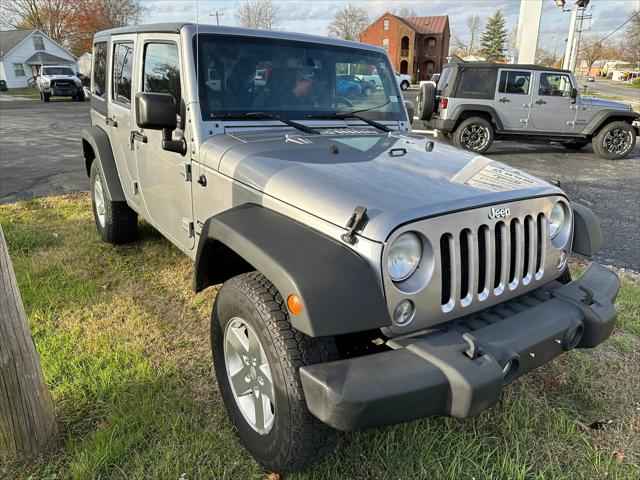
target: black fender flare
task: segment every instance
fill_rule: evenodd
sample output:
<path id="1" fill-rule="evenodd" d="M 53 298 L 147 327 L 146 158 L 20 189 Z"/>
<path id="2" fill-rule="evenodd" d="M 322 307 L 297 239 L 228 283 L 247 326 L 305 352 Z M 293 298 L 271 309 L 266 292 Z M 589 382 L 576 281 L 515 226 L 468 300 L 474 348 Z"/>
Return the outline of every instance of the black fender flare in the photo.
<path id="1" fill-rule="evenodd" d="M 581 133 L 585 135 L 591 135 L 595 133 L 606 123 L 613 118 L 626 120 L 627 119 L 632 122 L 640 117 L 640 113 L 631 110 L 609 109 L 605 109 L 600 111 L 590 120 Z"/>
<path id="2" fill-rule="evenodd" d="M 594 212 L 585 206 L 576 202 L 572 202 L 573 215 L 574 219 L 574 233 L 573 238 L 572 251 L 587 256 L 592 256 L 602 247 L 603 241 L 603 234 L 600 223 Z"/>
<path id="3" fill-rule="evenodd" d="M 87 175 L 90 176 L 91 165 L 94 160 L 98 161 L 98 166 L 106 183 L 105 187 L 109 196 L 112 201 L 122 202 L 126 201 L 118 173 L 109 138 L 106 132 L 98 126 L 94 125 L 82 130 L 81 134 Z M 93 150 L 93 157 L 87 150 L 87 145 Z"/>
<path id="4" fill-rule="evenodd" d="M 480 105 L 471 104 L 467 105 L 460 105 L 455 109 L 453 113 L 449 119 L 454 121 L 457 123 L 458 120 L 463 113 L 472 112 L 479 112 L 488 113 L 491 117 L 492 122 L 496 125 L 496 130 L 503 130 L 503 126 L 498 115 L 493 107 L 485 105 Z"/>
<path id="5" fill-rule="evenodd" d="M 351 248 L 281 214 L 255 204 L 244 204 L 223 212 L 208 219 L 201 230 L 196 259 L 193 287 L 196 292 L 216 283 L 221 283 L 238 272 L 226 265 L 225 255 L 215 255 L 229 248 L 251 266 L 247 270 L 258 270 L 272 282 L 286 301 L 290 294 L 296 294 L 302 301 L 303 309 L 299 315 L 290 315 L 291 324 L 297 329 L 310 336 L 336 335 L 379 328 L 390 325 L 390 317 L 381 287 L 371 266 Z"/>

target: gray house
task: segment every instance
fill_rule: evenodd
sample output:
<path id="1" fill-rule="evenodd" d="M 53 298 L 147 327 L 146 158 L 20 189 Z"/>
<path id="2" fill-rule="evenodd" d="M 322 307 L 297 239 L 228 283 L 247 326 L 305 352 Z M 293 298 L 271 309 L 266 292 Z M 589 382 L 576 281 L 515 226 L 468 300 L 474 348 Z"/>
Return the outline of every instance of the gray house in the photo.
<path id="1" fill-rule="evenodd" d="M 29 30 L 22 30 L 0 31 L 0 80 L 5 80 L 9 88 L 19 88 L 28 86 L 30 80 L 38 74 L 43 66 L 50 65 L 62 65 L 69 66 L 77 72 L 77 58 L 67 50 L 37 28 Z"/>

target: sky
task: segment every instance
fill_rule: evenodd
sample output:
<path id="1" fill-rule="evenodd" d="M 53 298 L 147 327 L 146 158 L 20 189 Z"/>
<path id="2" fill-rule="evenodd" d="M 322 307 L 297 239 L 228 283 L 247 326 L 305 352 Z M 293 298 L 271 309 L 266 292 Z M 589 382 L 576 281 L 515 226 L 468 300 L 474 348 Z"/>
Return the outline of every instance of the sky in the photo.
<path id="1" fill-rule="evenodd" d="M 494 13 L 498 8 L 502 9 L 510 30 L 517 26 L 520 0 L 354 0 L 346 1 L 324 0 L 273 0 L 280 5 L 282 16 L 281 30 L 322 35 L 327 35 L 327 27 L 338 10 L 349 4 L 364 7 L 368 13 L 371 22 L 384 13 L 405 7 L 413 10 L 419 15 L 448 15 L 452 36 L 466 37 L 465 19 L 470 15 L 474 14 L 486 17 Z M 221 11 L 220 23 L 226 25 L 236 25 L 235 11 L 242 2 L 233 0 L 153 0 L 141 0 L 147 11 L 141 23 L 147 23 L 171 21 L 198 21 L 202 23 L 215 23 L 215 17 L 209 14 Z M 582 35 L 604 35 L 614 30 L 628 18 L 634 8 L 640 8 L 640 0 L 591 0 L 589 9 L 593 8 L 590 25 L 585 20 L 585 27 L 589 26 L 591 30 Z M 569 27 L 570 13 L 563 13 L 553 0 L 543 0 L 543 12 L 540 26 L 539 45 L 553 52 L 557 44 L 558 55 L 562 54 Z M 624 40 L 624 27 L 611 39 L 619 41 Z M 572 4 L 574 0 L 566 0 L 567 8 Z"/>

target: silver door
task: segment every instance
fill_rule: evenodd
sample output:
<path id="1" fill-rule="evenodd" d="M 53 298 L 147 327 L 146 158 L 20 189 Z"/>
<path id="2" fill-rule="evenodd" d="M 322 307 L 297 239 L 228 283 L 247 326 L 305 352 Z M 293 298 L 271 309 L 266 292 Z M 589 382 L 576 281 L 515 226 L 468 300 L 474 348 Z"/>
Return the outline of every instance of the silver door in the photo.
<path id="1" fill-rule="evenodd" d="M 165 235 L 188 250 L 193 248 L 195 241 L 195 232 L 193 223 L 191 181 L 191 160 L 189 155 L 162 150 L 162 132 L 155 130 L 140 130 L 135 124 L 132 129 L 146 136 L 146 143 L 135 141 L 135 148 L 141 193 L 149 220 Z M 137 64 L 141 64 L 140 81 L 136 91 L 145 91 L 171 93 L 176 100 L 178 118 L 181 95 L 181 86 L 184 82 L 178 45 L 179 36 L 168 34 L 154 34 L 152 38 L 148 35 L 140 35 L 139 40 L 140 50 Z M 172 133 L 174 139 L 180 138 L 185 133 L 178 129 Z"/>
<path id="2" fill-rule="evenodd" d="M 570 74 L 559 72 L 549 72 L 539 71 L 537 75 L 537 80 L 532 98 L 531 119 L 534 127 L 537 131 L 548 132 L 560 132 L 567 133 L 573 130 L 575 122 L 576 110 L 571 97 L 571 91 L 573 87 Z"/>
<path id="3" fill-rule="evenodd" d="M 136 35 L 113 36 L 110 48 L 111 61 L 108 87 L 109 91 L 108 96 L 109 101 L 106 122 L 106 128 L 109 135 L 122 185 L 126 196 L 137 204 L 139 200 L 137 194 L 137 174 L 135 153 L 132 149 L 129 142 L 129 133 L 132 129 L 133 121 L 132 113 L 133 91 L 132 84 L 135 77 L 134 68 L 135 42 Z"/>
<path id="4" fill-rule="evenodd" d="M 516 130 L 526 128 L 530 122 L 531 98 L 531 93 L 533 81 L 532 71 L 520 70 L 499 69 L 498 82 L 494 99 L 494 108 L 498 115 L 502 123 L 505 130 Z"/>

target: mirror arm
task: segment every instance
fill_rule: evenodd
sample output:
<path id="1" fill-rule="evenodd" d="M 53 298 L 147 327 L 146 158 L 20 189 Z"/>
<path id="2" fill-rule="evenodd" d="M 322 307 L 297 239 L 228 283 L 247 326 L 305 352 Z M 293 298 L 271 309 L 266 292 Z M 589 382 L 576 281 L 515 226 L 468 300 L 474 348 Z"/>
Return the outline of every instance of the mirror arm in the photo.
<path id="1" fill-rule="evenodd" d="M 187 149 L 186 142 L 184 138 L 177 140 L 172 140 L 172 129 L 168 128 L 164 128 L 162 131 L 162 146 L 163 150 L 172 152 L 179 153 L 183 156 L 186 155 Z"/>

